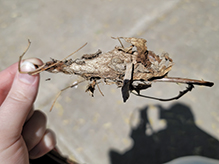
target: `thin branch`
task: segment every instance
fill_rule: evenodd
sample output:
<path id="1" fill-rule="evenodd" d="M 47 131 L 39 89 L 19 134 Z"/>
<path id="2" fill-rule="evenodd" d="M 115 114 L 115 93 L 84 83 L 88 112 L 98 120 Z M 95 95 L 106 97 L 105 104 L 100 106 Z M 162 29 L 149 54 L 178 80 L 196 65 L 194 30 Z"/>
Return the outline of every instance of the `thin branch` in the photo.
<path id="1" fill-rule="evenodd" d="M 61 60 L 57 61 L 57 62 L 52 64 L 47 67 L 45 67 L 40 70 L 37 69 L 37 70 L 31 72 L 30 71 L 31 75 L 35 75 L 43 71 L 47 70 L 52 67 L 56 65 L 65 60 L 80 50 L 88 44 L 86 42 L 85 44 L 75 51 L 66 57 Z"/>
<path id="2" fill-rule="evenodd" d="M 21 71 L 21 62 L 23 57 L 28 50 L 31 44 L 31 42 L 28 38 L 28 45 L 24 52 L 22 54 L 19 58 L 18 67 L 18 71 L 21 73 L 28 73 L 26 72 Z"/>
<path id="3" fill-rule="evenodd" d="M 26 73 L 30 75 L 34 75 L 39 74 L 39 73 L 49 69 L 50 68 L 56 65 L 65 60 L 80 50 L 85 46 L 88 44 L 86 43 L 78 49 L 66 57 L 61 60 L 57 61 L 57 62 L 52 64 L 48 66 L 46 66 L 46 63 L 45 63 L 37 68 L 36 70 L 28 72 L 24 72 L 20 70 L 22 69 L 20 67 L 22 59 L 25 54 L 29 48 L 31 43 L 29 39 L 28 40 L 28 45 L 26 49 L 23 53 L 19 58 L 18 67 L 18 71 L 23 74 L 27 74 Z"/>
<path id="4" fill-rule="evenodd" d="M 98 89 L 101 95 L 104 96 L 104 95 L 101 90 L 97 82 L 96 84 Z"/>
<path id="5" fill-rule="evenodd" d="M 133 94 L 137 96 L 138 96 L 151 99 L 162 101 L 169 101 L 176 100 L 183 96 L 184 95 L 188 92 L 192 90 L 194 87 L 192 84 L 188 84 L 188 86 L 185 90 L 178 92 L 180 93 L 176 96 L 175 97 L 166 99 L 153 97 L 149 96 L 142 95 L 139 93 L 140 94 L 134 93 L 132 90 L 131 93 Z"/>
<path id="6" fill-rule="evenodd" d="M 84 82 L 85 80 L 86 79 L 82 80 L 76 83 L 71 84 L 73 85 L 68 86 L 63 89 L 59 91 L 54 100 L 50 108 L 50 111 L 52 111 L 53 106 L 54 108 L 55 103 L 60 95 L 61 95 L 62 92 L 69 88 L 75 87 L 76 86 L 80 83 Z"/>
<path id="7" fill-rule="evenodd" d="M 165 77 L 161 79 L 156 79 L 151 81 L 156 82 L 167 82 L 182 83 L 188 84 L 199 85 L 211 87 L 215 84 L 212 82 L 201 80 L 197 80 L 184 78 L 172 77 Z"/>

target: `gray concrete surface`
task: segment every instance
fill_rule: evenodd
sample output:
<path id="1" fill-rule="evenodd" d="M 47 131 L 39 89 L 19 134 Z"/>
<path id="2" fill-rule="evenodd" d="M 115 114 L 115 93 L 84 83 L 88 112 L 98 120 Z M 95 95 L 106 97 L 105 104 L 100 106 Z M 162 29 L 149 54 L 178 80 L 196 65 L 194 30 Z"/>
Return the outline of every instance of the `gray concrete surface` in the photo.
<path id="1" fill-rule="evenodd" d="M 61 89 L 79 79 L 79 77 L 59 74 L 54 75 L 45 72 L 41 74 L 41 84 L 39 94 L 34 107 L 46 112 L 48 119 L 48 127 L 54 130 L 57 135 L 58 146 L 62 153 L 81 163 L 94 164 L 119 164 L 121 160 L 134 161 L 142 163 L 164 163 L 181 156 L 194 155 L 199 155 L 215 159 L 219 159 L 219 109 L 219 90 L 217 85 L 219 81 L 219 71 L 218 67 L 219 57 L 219 18 L 219 0 L 169 0 L 165 1 L 159 0 L 99 0 L 87 1 L 83 0 L 47 1 L 39 0 L 19 1 L 11 0 L 5 1 L 1 0 L 0 5 L 0 71 L 16 62 L 26 47 L 28 38 L 33 42 L 25 58 L 37 57 L 46 62 L 51 58 L 60 59 L 74 51 L 88 41 L 87 46 L 72 57 L 76 58 L 85 53 L 92 53 L 99 49 L 106 53 L 119 43 L 109 37 L 114 36 L 139 37 L 147 39 L 148 48 L 159 55 L 164 51 L 168 52 L 174 61 L 174 66 L 169 75 L 208 80 L 215 82 L 214 88 L 198 87 L 179 100 L 171 102 L 160 102 L 133 96 L 124 104 L 122 100 L 120 90 L 115 86 L 100 85 L 104 98 L 97 90 L 93 99 L 85 92 L 86 82 L 75 88 L 65 91 L 59 98 L 52 112 L 49 109 L 56 94 Z M 173 84 L 154 84 L 152 88 L 146 90 L 143 94 L 161 97 L 170 97 L 178 93 L 178 90 L 183 90 L 185 86 Z M 189 120 L 191 124 L 189 127 L 185 126 L 183 120 Z M 140 111 L 145 111 L 145 117 L 139 118 Z M 146 129 L 139 128 L 147 123 Z M 200 145 L 192 145 L 198 140 Z M 52 81 L 45 81 L 49 76 Z M 172 119 L 178 126 L 174 126 Z"/>

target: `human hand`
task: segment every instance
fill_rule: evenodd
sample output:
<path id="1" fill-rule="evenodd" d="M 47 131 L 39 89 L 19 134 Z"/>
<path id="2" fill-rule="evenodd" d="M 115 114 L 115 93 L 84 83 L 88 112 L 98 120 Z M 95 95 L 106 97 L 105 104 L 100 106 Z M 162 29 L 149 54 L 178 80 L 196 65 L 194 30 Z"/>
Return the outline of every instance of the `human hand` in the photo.
<path id="1" fill-rule="evenodd" d="M 39 82 L 39 75 L 32 76 L 27 74 L 22 74 L 17 71 L 18 63 L 16 63 L 1 72 L 0 73 L 0 163 L 9 164 L 15 163 L 18 164 L 29 164 L 29 158 L 37 158 L 45 154 L 55 147 L 55 143 L 56 145 L 55 135 L 52 131 L 46 128 L 46 116 L 41 112 L 37 110 L 34 111 L 33 103 L 34 103 L 38 90 Z M 38 65 L 42 65 L 42 61 L 38 59 L 34 58 L 35 59 L 28 59 L 26 63 L 22 65 L 21 70 L 24 71 L 32 71 L 35 69 L 33 63 Z"/>

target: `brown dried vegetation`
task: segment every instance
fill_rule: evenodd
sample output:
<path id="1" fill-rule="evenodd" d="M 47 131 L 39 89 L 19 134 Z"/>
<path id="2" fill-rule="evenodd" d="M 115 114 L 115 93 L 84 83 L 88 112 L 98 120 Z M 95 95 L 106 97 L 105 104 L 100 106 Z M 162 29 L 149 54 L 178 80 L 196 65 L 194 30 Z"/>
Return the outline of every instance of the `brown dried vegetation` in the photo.
<path id="1" fill-rule="evenodd" d="M 129 94 L 130 92 L 143 97 L 150 98 L 162 101 L 168 101 L 179 98 L 189 91 L 191 91 L 194 86 L 193 85 L 213 86 L 213 83 L 208 81 L 179 78 L 168 77 L 168 73 L 171 69 L 173 65 L 173 60 L 170 58 L 168 53 L 164 53 L 159 56 L 152 51 L 148 50 L 146 44 L 146 40 L 141 38 L 135 38 L 120 37 L 112 39 L 118 39 L 121 45 L 122 46 L 116 46 L 113 50 L 106 53 L 102 53 L 99 49 L 95 54 L 84 54 L 81 58 L 73 60 L 72 59 L 56 60 L 52 60 L 48 62 L 41 66 L 38 66 L 38 70 L 31 72 L 21 72 L 19 63 L 19 71 L 22 73 L 28 73 L 32 75 L 39 73 L 43 71 L 47 71 L 51 73 L 57 73 L 61 72 L 67 74 L 73 74 L 81 76 L 85 80 L 90 81 L 86 91 L 89 91 L 93 95 L 96 85 L 100 82 L 104 82 L 107 84 L 116 84 L 117 86 L 122 88 L 122 94 L 124 102 L 129 98 Z M 146 96 L 140 94 L 140 91 L 151 87 L 153 82 L 168 82 L 183 83 L 188 84 L 187 90 L 182 91 L 175 97 L 168 99 L 163 99 Z M 120 39 L 123 39 L 127 42 L 131 44 L 130 47 L 124 47 Z M 59 94 L 64 90 L 71 87 L 75 86 L 76 84 L 70 86 L 63 89 Z M 20 58 L 20 63 L 23 56 L 27 50 L 26 50 Z"/>

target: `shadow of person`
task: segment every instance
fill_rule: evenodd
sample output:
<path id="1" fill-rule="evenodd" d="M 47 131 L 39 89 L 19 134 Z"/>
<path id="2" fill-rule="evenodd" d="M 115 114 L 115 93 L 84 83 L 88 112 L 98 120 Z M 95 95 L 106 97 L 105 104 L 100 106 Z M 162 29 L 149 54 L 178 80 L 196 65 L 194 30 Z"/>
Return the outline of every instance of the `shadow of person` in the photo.
<path id="1" fill-rule="evenodd" d="M 154 131 L 149 122 L 147 113 L 148 109 L 148 106 L 140 110 L 139 123 L 136 128 L 133 128 L 130 135 L 133 141 L 133 145 L 131 149 L 123 153 L 121 153 L 115 150 L 110 150 L 109 154 L 111 162 L 111 164 L 159 164 L 167 162 L 180 157 L 196 155 L 215 159 L 219 159 L 219 141 L 203 131 L 195 125 L 194 117 L 190 108 L 186 105 L 177 103 L 173 105 L 170 109 L 165 109 L 160 106 L 156 106 L 159 110 L 160 118 L 158 119 L 165 119 L 167 125 L 166 129 L 161 130 L 157 132 Z M 150 135 L 146 135 L 145 131 L 149 128 L 153 133 Z"/>

